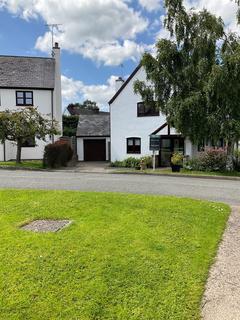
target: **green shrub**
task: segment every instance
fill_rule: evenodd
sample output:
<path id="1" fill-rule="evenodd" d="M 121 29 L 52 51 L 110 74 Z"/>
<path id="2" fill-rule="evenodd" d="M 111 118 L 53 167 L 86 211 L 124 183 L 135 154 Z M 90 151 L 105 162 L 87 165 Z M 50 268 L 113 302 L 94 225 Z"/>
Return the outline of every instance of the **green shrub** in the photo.
<path id="1" fill-rule="evenodd" d="M 182 166 L 183 164 L 183 158 L 184 158 L 182 153 L 176 152 L 172 155 L 171 159 L 171 163 L 174 165 Z"/>
<path id="2" fill-rule="evenodd" d="M 123 162 L 123 167 L 130 168 L 135 168 L 140 166 L 140 159 L 132 157 L 128 157 L 130 158 L 126 158 Z"/>
<path id="3" fill-rule="evenodd" d="M 140 168 L 140 163 L 146 167 L 147 168 L 152 168 L 152 157 L 150 156 L 147 156 L 139 158 L 129 157 L 127 158 L 122 161 L 119 161 L 111 162 L 110 166 L 113 167 L 117 167 L 134 168 Z"/>
<path id="4" fill-rule="evenodd" d="M 57 141 L 57 142 L 50 144 L 49 144 L 45 147 L 43 165 L 46 167 L 55 168 L 63 166 L 66 166 L 68 162 L 72 159 L 73 155 L 73 151 L 70 145 L 67 143 L 63 141 Z"/>
<path id="5" fill-rule="evenodd" d="M 146 157 L 142 157 L 140 158 L 140 162 L 147 168 L 152 168 L 153 166 L 153 161 L 151 156 L 144 156 Z"/>

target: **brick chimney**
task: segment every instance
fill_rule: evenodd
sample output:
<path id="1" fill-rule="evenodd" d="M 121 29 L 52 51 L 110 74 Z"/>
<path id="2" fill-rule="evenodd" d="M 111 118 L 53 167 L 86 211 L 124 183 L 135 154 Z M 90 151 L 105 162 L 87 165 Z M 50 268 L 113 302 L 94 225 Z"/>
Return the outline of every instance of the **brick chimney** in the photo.
<path id="1" fill-rule="evenodd" d="M 124 82 L 125 81 L 121 78 L 123 77 L 118 77 L 120 78 L 116 79 L 115 85 L 116 91 L 117 92 L 122 86 Z"/>

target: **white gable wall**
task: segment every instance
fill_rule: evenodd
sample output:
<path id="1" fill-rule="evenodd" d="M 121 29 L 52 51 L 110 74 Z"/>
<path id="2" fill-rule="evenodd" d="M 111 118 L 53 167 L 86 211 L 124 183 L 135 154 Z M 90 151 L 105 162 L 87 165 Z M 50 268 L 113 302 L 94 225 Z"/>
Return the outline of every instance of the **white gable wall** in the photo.
<path id="1" fill-rule="evenodd" d="M 146 81 L 146 75 L 144 69 L 141 68 L 122 91 L 110 106 L 111 118 L 111 161 L 122 160 L 130 156 L 139 157 L 153 154 L 149 149 L 149 135 L 167 121 L 164 115 L 149 117 L 137 117 L 137 103 L 142 101 L 141 95 L 135 95 L 133 88 L 134 83 L 137 79 L 142 81 Z M 141 154 L 127 154 L 127 150 L 126 139 L 130 137 L 137 137 L 141 138 Z M 161 134 L 165 134 L 162 131 Z"/>

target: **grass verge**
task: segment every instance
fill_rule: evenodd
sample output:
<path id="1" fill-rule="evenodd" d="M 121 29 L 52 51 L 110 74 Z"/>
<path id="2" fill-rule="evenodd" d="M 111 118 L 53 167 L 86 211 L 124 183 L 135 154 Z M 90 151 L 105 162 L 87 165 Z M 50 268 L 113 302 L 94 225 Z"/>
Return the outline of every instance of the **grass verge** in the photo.
<path id="1" fill-rule="evenodd" d="M 167 319 L 171 320 L 200 319 L 200 302 L 209 268 L 212 263 L 230 211 L 228 205 L 195 200 L 167 197 L 104 193 L 87 193 L 60 191 L 21 191 L 5 190 L 0 192 L 0 298 L 1 302 L 0 319 L 16 320 L 33 319 L 55 319 L 108 320 L 112 319 L 145 320 Z M 38 234 L 18 229 L 20 225 L 29 221 L 42 218 L 52 219 L 61 218 L 73 220 L 73 225 L 57 233 Z"/>
<path id="2" fill-rule="evenodd" d="M 20 168 L 37 169 L 43 169 L 43 165 L 42 160 L 31 160 L 27 161 L 23 161 L 19 164 L 18 164 L 14 161 L 12 161 L 0 162 L 0 167 L 13 167 Z"/>
<path id="3" fill-rule="evenodd" d="M 119 168 L 114 171 L 114 173 L 128 173 L 147 174 L 157 174 L 161 175 L 162 174 L 179 175 L 179 176 L 183 175 L 196 176 L 209 176 L 236 177 L 240 177 L 240 172 L 236 171 L 228 172 L 220 172 L 200 171 L 195 171 L 184 169 L 180 169 L 182 170 L 178 173 L 176 172 L 172 172 L 172 170 L 168 168 L 164 169 L 164 168 L 153 170 L 154 169 L 139 170 L 123 168 Z"/>

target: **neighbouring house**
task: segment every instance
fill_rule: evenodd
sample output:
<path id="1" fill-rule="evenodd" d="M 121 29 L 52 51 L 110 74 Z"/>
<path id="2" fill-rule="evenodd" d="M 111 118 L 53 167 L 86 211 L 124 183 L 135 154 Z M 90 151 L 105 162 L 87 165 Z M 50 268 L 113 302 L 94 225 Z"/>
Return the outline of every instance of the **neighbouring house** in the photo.
<path id="1" fill-rule="evenodd" d="M 77 131 L 77 152 L 79 161 L 110 161 L 110 116 L 109 112 L 88 111 L 86 110 L 79 115 L 79 121 Z"/>
<path id="2" fill-rule="evenodd" d="M 32 106 L 37 107 L 39 112 L 52 118 L 58 121 L 61 132 L 62 130 L 62 107 L 61 84 L 60 55 L 60 48 L 56 42 L 53 48 L 52 58 L 15 56 L 0 56 L 0 110 L 23 108 L 27 106 Z M 42 159 L 45 145 L 59 138 L 55 137 L 46 137 L 46 142 L 39 141 L 33 137 L 24 143 L 22 150 L 22 159 Z M 16 146 L 13 142 L 7 141 L 3 144 L 0 144 L 0 161 L 5 161 L 15 159 L 16 155 Z"/>
<path id="3" fill-rule="evenodd" d="M 152 151 L 150 151 L 149 146 L 150 135 L 160 135 L 160 147 L 157 153 L 159 166 L 170 166 L 170 159 L 173 152 L 182 152 L 190 157 L 194 156 L 197 152 L 198 147 L 192 144 L 188 138 L 184 137 L 173 128 L 169 127 L 166 121 L 166 117 L 155 107 L 150 107 L 144 104 L 140 95 L 135 94 L 133 87 L 136 80 L 146 81 L 146 74 L 144 69 L 139 65 L 133 72 L 128 79 L 124 82 L 122 78 L 117 79 L 116 84 L 116 93 L 109 102 L 110 107 L 111 139 L 111 161 L 123 160 L 130 156 L 138 158 L 144 156 L 152 155 Z"/>

